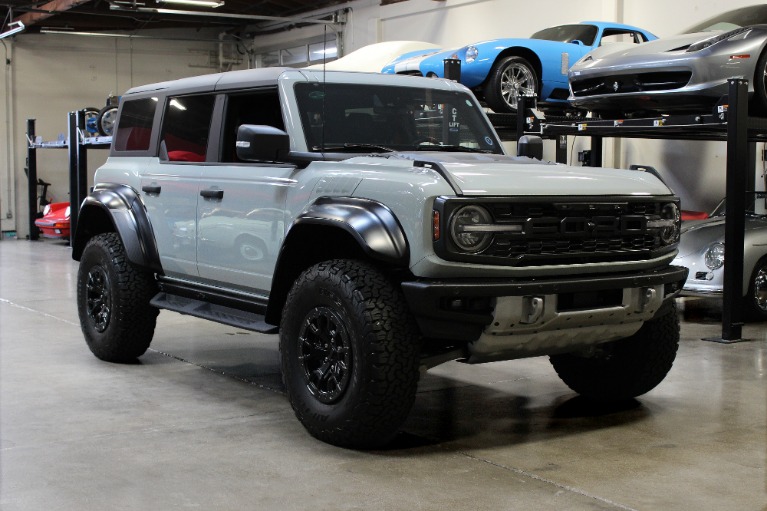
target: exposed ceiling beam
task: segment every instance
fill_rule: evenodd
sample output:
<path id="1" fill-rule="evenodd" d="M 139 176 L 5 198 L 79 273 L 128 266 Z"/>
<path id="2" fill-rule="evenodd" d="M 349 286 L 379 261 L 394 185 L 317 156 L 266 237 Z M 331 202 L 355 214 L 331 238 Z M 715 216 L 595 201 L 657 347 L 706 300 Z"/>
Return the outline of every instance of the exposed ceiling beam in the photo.
<path id="1" fill-rule="evenodd" d="M 53 0 L 41 6 L 34 12 L 26 13 L 14 19 L 14 21 L 21 21 L 24 25 L 29 26 L 49 18 L 55 15 L 88 2 L 91 0 Z"/>

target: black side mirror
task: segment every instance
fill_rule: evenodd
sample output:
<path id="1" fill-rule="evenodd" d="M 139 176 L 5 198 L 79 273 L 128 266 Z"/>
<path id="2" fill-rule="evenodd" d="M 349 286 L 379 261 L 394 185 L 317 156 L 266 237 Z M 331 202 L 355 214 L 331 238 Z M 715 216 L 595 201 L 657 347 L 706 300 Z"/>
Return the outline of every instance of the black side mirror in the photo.
<path id="1" fill-rule="evenodd" d="M 284 131 L 271 126 L 261 125 L 246 125 L 240 125 L 237 132 L 236 147 L 236 154 L 239 159 L 245 161 L 280 161 L 289 152 L 290 146 L 290 139 L 288 134 Z"/>
<path id="2" fill-rule="evenodd" d="M 524 156 L 541 160 L 543 157 L 543 142 L 541 137 L 534 135 L 524 135 L 517 141 L 517 156 Z"/>

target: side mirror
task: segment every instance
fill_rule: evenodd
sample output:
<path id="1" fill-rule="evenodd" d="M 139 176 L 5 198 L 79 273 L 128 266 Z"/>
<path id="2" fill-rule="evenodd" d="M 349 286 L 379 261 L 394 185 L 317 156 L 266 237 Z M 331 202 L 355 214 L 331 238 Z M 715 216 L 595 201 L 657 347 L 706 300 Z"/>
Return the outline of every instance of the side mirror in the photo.
<path id="1" fill-rule="evenodd" d="M 517 141 L 517 156 L 523 156 L 542 160 L 543 156 L 543 143 L 541 137 L 534 135 L 524 135 Z"/>
<path id="2" fill-rule="evenodd" d="M 238 159 L 245 161 L 280 161 L 286 155 L 290 148 L 290 139 L 288 134 L 284 131 L 271 126 L 261 125 L 246 125 L 238 126 L 236 145 L 236 152 Z"/>
<path id="3" fill-rule="evenodd" d="M 582 46 L 585 44 L 580 40 L 575 39 L 569 42 L 576 45 Z"/>

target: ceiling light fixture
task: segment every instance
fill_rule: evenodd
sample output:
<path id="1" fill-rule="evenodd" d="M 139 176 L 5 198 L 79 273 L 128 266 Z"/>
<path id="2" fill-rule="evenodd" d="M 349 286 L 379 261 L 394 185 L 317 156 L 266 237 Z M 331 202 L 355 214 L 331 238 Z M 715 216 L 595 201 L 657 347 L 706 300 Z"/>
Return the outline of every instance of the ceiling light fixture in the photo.
<path id="1" fill-rule="evenodd" d="M 224 1 L 193 0 L 157 0 L 157 4 L 177 4 L 193 6 L 201 7 L 216 8 L 220 7 L 224 5 Z"/>
<path id="2" fill-rule="evenodd" d="M 4 39 L 4 38 L 12 36 L 24 30 L 25 30 L 25 26 L 23 22 L 19 21 L 15 21 L 8 24 L 8 29 L 4 32 L 0 33 L 0 39 Z"/>

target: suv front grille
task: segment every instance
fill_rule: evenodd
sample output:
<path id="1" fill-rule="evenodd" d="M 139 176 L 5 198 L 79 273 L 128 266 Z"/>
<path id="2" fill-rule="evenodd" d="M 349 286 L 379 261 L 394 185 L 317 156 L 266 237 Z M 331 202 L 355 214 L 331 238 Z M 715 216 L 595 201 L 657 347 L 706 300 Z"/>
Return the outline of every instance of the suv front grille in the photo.
<path id="1" fill-rule="evenodd" d="M 661 242 L 659 229 L 648 228 L 648 222 L 660 219 L 662 207 L 673 200 L 643 199 L 628 198 L 624 200 L 606 201 L 602 198 L 592 198 L 593 202 L 572 202 L 557 200 L 546 202 L 525 200 L 521 202 L 471 201 L 447 201 L 444 208 L 445 219 L 458 208 L 467 203 L 482 205 L 492 214 L 494 226 L 499 227 L 488 246 L 479 253 L 460 252 L 449 240 L 449 235 L 435 245 L 438 254 L 445 259 L 517 266 L 531 266 L 561 264 L 581 264 L 614 261 L 642 260 L 652 258 L 674 248 Z M 503 226 L 522 225 L 518 233 Z"/>

